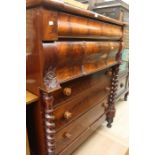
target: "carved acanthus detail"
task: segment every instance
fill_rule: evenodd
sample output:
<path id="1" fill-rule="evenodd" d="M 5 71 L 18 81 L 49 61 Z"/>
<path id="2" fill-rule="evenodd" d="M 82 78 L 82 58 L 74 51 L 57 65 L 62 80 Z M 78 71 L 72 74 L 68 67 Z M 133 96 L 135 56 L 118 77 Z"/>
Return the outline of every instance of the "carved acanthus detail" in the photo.
<path id="1" fill-rule="evenodd" d="M 55 71 L 56 69 L 51 66 L 46 70 L 44 77 L 44 84 L 47 90 L 49 90 L 55 88 L 60 87 L 60 85 L 56 77 Z"/>

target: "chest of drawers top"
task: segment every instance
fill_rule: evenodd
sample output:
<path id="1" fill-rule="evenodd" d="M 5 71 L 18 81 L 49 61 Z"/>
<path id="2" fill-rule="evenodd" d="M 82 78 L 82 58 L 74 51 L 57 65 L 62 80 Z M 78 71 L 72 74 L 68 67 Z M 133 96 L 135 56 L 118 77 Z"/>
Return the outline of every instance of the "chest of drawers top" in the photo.
<path id="1" fill-rule="evenodd" d="M 32 8 L 40 6 L 48 7 L 48 8 L 65 12 L 72 13 L 70 14 L 75 14 L 83 16 L 90 18 L 98 19 L 99 20 L 109 22 L 114 24 L 123 25 L 125 24 L 121 22 L 120 22 L 117 20 L 101 15 L 96 13 L 92 11 L 86 10 L 70 5 L 66 3 L 62 0 L 26 0 L 26 5 L 27 9 L 30 8 Z"/>
<path id="2" fill-rule="evenodd" d="M 83 10 L 79 8 L 71 6 L 60 1 L 52 0 L 27 0 L 27 11 L 26 13 L 27 17 L 26 24 L 27 28 L 26 31 L 26 35 L 27 71 L 27 78 L 26 82 L 28 90 L 35 94 L 39 95 L 39 88 L 47 92 L 52 92 L 52 91 L 61 87 L 60 84 L 82 76 L 88 75 L 109 67 L 118 63 L 117 60 L 117 54 L 122 47 L 122 43 L 123 29 L 124 23 L 118 21 L 95 13 L 87 10 Z"/>

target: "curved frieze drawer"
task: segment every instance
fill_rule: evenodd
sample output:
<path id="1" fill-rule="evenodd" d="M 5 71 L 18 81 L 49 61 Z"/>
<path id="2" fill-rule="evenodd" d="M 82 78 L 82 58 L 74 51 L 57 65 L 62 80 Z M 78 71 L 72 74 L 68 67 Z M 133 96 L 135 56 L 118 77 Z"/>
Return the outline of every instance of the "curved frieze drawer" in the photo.
<path id="1" fill-rule="evenodd" d="M 101 70 L 109 67 L 116 64 L 117 62 L 116 57 L 119 50 L 120 44 L 119 42 L 110 42 L 98 41 L 100 42 L 90 41 L 85 42 L 83 41 L 71 41 L 73 42 L 57 41 L 59 42 L 49 43 L 45 43 L 43 44 L 44 64 L 44 68 L 45 80 L 47 74 L 48 76 L 48 72 L 56 74 L 55 75 L 55 76 L 60 83 L 76 78 L 81 76 L 90 74 Z"/>
<path id="2" fill-rule="evenodd" d="M 57 40 L 60 38 L 87 38 L 115 40 L 120 40 L 122 37 L 122 27 L 118 25 L 108 23 L 84 17 L 82 17 L 65 13 L 52 11 L 46 10 L 42 10 L 43 18 L 43 39 L 44 41 Z"/>

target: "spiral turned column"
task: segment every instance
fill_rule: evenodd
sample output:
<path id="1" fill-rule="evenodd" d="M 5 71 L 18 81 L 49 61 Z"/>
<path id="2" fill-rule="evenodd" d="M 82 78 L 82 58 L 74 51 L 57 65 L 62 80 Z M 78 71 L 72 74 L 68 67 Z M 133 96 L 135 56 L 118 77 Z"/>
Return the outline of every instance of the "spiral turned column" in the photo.
<path id="1" fill-rule="evenodd" d="M 106 119 L 108 123 L 107 126 L 108 127 L 110 128 L 111 126 L 112 121 L 113 123 L 113 119 L 115 115 L 115 101 L 116 93 L 118 85 L 118 77 L 119 69 L 119 65 L 116 65 L 115 67 L 114 65 L 112 79 L 111 84 L 111 88 L 109 98 L 109 105 L 106 115 Z"/>
<path id="2" fill-rule="evenodd" d="M 44 123 L 45 131 L 46 147 L 46 151 L 47 153 L 45 154 L 50 155 L 55 155 L 55 133 L 56 133 L 55 129 L 55 125 L 54 120 L 55 118 L 53 114 L 53 103 L 54 99 L 53 96 L 52 96 L 47 93 L 43 93 L 44 109 Z"/>

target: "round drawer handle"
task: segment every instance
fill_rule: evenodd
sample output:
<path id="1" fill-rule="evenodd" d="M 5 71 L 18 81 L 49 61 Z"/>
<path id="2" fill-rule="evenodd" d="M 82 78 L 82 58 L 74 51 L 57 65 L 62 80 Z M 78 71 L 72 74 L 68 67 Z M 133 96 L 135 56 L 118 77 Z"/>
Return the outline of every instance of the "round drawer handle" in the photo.
<path id="1" fill-rule="evenodd" d="M 72 136 L 69 132 L 66 132 L 66 134 L 65 132 L 63 136 L 66 138 L 70 139 Z"/>
<path id="2" fill-rule="evenodd" d="M 124 85 L 122 82 L 120 85 L 121 89 Z"/>
<path id="3" fill-rule="evenodd" d="M 105 100 L 103 103 L 103 108 L 104 106 L 107 110 L 108 107 L 108 104 Z"/>
<path id="4" fill-rule="evenodd" d="M 112 75 L 112 71 L 108 71 L 107 74 L 107 75 L 111 77 Z"/>
<path id="5" fill-rule="evenodd" d="M 68 111 L 67 110 L 64 114 L 64 118 L 68 120 L 72 117 L 72 113 Z"/>
<path id="6" fill-rule="evenodd" d="M 67 87 L 63 89 L 63 94 L 67 96 L 70 96 L 72 92 L 72 89 Z"/>
<path id="7" fill-rule="evenodd" d="M 108 87 L 105 87 L 106 92 L 109 92 L 110 91 L 110 87 L 106 86 Z"/>

